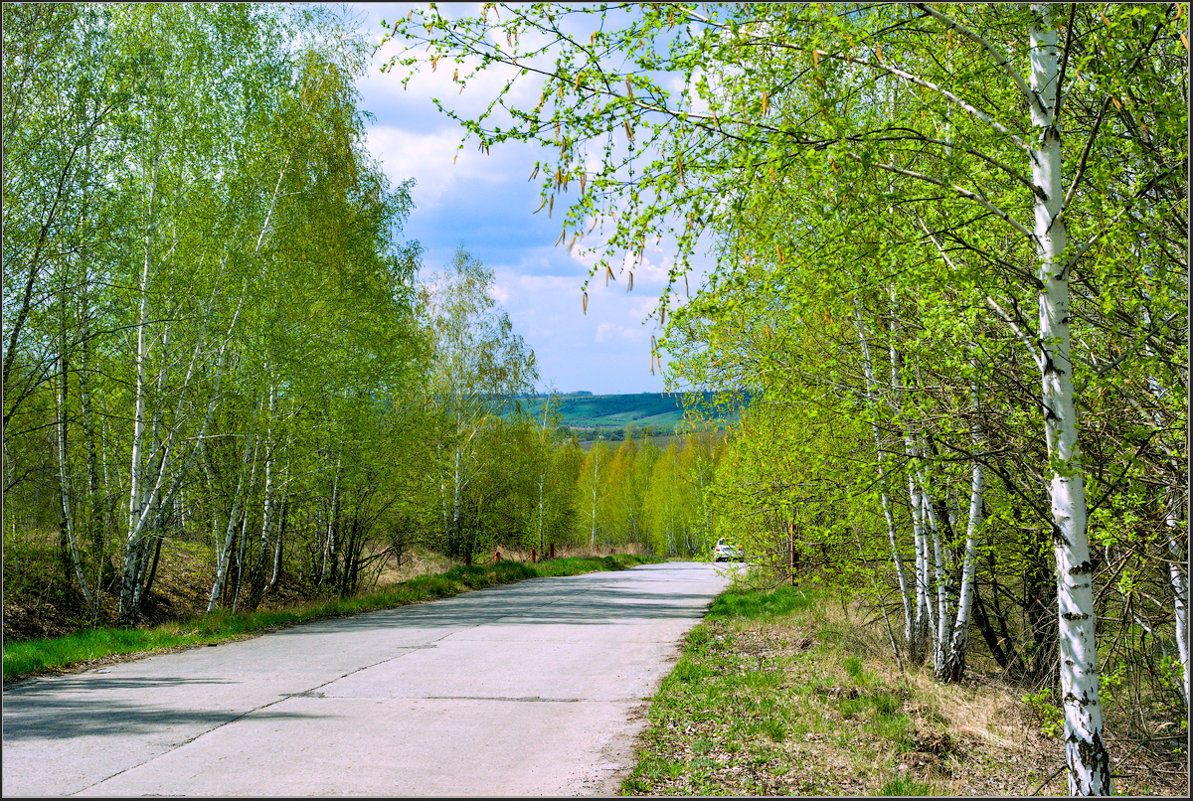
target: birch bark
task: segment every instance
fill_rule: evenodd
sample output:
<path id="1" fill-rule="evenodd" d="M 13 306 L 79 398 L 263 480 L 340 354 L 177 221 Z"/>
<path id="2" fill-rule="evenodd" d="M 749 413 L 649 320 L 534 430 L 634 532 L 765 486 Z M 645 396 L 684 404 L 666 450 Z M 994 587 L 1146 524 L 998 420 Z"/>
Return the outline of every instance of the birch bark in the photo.
<path id="1" fill-rule="evenodd" d="M 1054 121 L 1059 94 L 1057 33 L 1049 21 L 1049 6 L 1035 3 L 1030 7 L 1034 18 L 1029 29 L 1030 109 L 1033 130 L 1032 175 L 1035 192 L 1033 231 L 1039 258 L 1039 349 L 1036 357 L 1042 380 L 1042 403 L 1049 460 L 1051 506 L 1059 613 L 1060 689 L 1065 714 L 1064 733 L 1070 792 L 1074 795 L 1109 795 L 1111 791 L 1109 756 L 1102 738 L 1103 724 L 1099 695 L 1091 563 L 1087 528 L 1085 490 L 1078 435 L 1071 352 L 1068 244 L 1063 202 L 1061 135 Z"/>
<path id="2" fill-rule="evenodd" d="M 143 442 L 146 425 L 146 378 L 148 354 L 147 329 L 149 322 L 149 281 L 153 250 L 155 197 L 157 188 L 158 164 L 154 162 L 148 204 L 143 260 L 139 290 L 139 307 L 136 344 L 133 431 L 131 450 L 129 509 L 120 599 L 121 615 L 128 622 L 133 622 L 136 614 L 135 604 L 136 586 L 140 576 L 137 569 L 140 558 L 145 485 L 146 479 L 143 452 Z"/>
<path id="3" fill-rule="evenodd" d="M 976 545 L 978 532 L 982 524 L 984 484 L 984 466 L 975 456 L 972 468 L 971 497 L 962 565 L 962 577 L 957 602 L 957 611 L 950 635 L 947 656 L 942 670 L 938 672 L 938 677 L 945 681 L 958 681 L 963 677 L 966 663 L 966 651 L 973 599 L 977 551 Z M 982 451 L 982 439 L 976 421 L 970 430 L 976 453 Z"/>
<path id="4" fill-rule="evenodd" d="M 71 564 L 81 592 L 88 606 L 94 613 L 97 608 L 84 571 L 77 543 L 72 509 L 73 495 L 71 488 L 72 483 L 68 464 L 67 419 L 68 390 L 67 373 L 68 366 L 65 349 L 65 320 L 61 324 L 61 332 L 59 362 L 59 389 L 57 397 L 57 450 L 59 469 L 59 492 L 62 532 L 68 546 Z"/>
<path id="5" fill-rule="evenodd" d="M 891 549 L 892 562 L 898 583 L 904 616 L 904 642 L 909 645 L 912 639 L 913 609 L 913 600 L 902 559 L 900 555 L 887 485 L 883 457 L 883 446 L 877 420 L 871 418 L 871 430 L 875 445 L 876 460 L 879 478 L 881 504 Z M 867 399 L 873 409 L 876 404 L 876 380 L 867 336 L 859 303 L 855 296 L 854 305 L 855 316 L 863 358 L 863 364 Z"/>
<path id="6" fill-rule="evenodd" d="M 245 448 L 237 485 L 229 510 L 222 545 L 217 539 L 216 546 L 217 557 L 216 574 L 209 598 L 209 603 L 206 610 L 209 615 L 214 610 L 218 600 L 223 591 L 230 556 L 236 532 L 236 525 L 240 517 L 240 511 L 244 496 L 244 481 L 248 465 L 255 447 L 255 438 L 251 432 L 245 437 Z"/>

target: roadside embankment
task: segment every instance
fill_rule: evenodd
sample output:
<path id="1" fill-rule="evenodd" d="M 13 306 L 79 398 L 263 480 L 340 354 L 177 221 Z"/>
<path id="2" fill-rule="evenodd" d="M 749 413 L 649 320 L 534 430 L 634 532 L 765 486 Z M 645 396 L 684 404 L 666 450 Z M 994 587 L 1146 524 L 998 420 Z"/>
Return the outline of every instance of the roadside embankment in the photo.
<path id="1" fill-rule="evenodd" d="M 1025 691 L 976 666 L 962 683 L 941 685 L 933 680 L 930 667 L 900 666 L 893 657 L 881 617 L 875 619 L 829 590 L 813 587 L 747 587 L 740 584 L 715 600 L 705 621 L 687 634 L 682 655 L 651 704 L 648 726 L 639 743 L 639 763 L 620 789 L 623 795 L 988 796 L 1068 795 L 1061 740 L 1042 731 L 1049 725 L 1023 696 Z M 1111 743 L 1116 795 L 1185 795 L 1188 777 L 1181 768 L 1120 739 Z"/>

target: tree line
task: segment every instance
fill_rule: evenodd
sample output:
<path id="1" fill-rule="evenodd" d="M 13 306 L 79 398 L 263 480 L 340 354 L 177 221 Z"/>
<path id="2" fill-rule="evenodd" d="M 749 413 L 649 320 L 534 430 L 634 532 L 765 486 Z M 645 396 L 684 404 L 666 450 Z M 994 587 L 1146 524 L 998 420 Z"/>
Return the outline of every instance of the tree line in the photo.
<path id="1" fill-rule="evenodd" d="M 94 622 L 140 620 L 172 549 L 200 554 L 207 584 L 206 609 L 253 610 L 277 590 L 351 595 L 419 547 L 465 562 L 500 548 L 545 551 L 555 544 L 596 549 L 628 546 L 685 556 L 705 550 L 706 536 L 689 511 L 699 506 L 699 486 L 683 482 L 692 465 L 708 480 L 708 446 L 660 448 L 630 437 L 614 453 L 604 441 L 586 452 L 558 419 L 557 402 L 537 396 L 535 357 L 492 296 L 493 273 L 463 249 L 439 273 L 422 271 L 419 244 L 400 239 L 410 208 L 409 184 L 391 186 L 364 146 L 364 120 L 355 87 L 369 56 L 363 38 L 323 8 L 286 9 L 257 4 L 11 4 L 4 7 L 4 567 L 7 600 L 19 599 L 47 577 L 33 566 L 47 560 L 62 604 L 79 608 Z"/>
<path id="2" fill-rule="evenodd" d="M 154 581 L 163 548 L 178 539 L 209 538 L 216 553 L 209 608 L 228 603 L 254 607 L 300 554 L 306 580 L 348 588 L 361 581 L 361 532 L 383 515 L 391 502 L 378 496 L 375 482 L 410 476 L 378 458 L 374 444 L 407 442 L 386 408 L 404 408 L 430 385 L 420 363 L 433 347 L 416 277 L 417 247 L 394 240 L 410 205 L 407 186 L 391 187 L 365 149 L 354 81 L 366 62 L 364 44 L 329 15 L 313 8 L 293 14 L 247 5 L 16 4 L 4 8 L 4 507 L 6 575 L 28 537 L 56 529 L 61 572 L 97 616 L 105 593 L 115 593 L 123 621 L 135 622 Z"/>
<path id="3" fill-rule="evenodd" d="M 499 73 L 509 81 L 479 118 L 445 111 L 485 148 L 514 138 L 538 143 L 543 200 L 567 205 L 559 240 L 573 246 L 603 222 L 594 275 L 637 268 L 647 247 L 666 239 L 673 254 L 672 283 L 658 304 L 671 378 L 701 389 L 753 392 L 750 408 L 733 428 L 709 490 L 715 530 L 744 536 L 782 567 L 811 556 L 838 584 L 880 600 L 898 658 L 928 665 L 941 682 L 962 678 L 973 632 L 1009 678 L 1043 684 L 1061 711 L 1070 790 L 1079 795 L 1112 792 L 1104 710 L 1110 704 L 1149 748 L 1177 748 L 1187 729 L 1188 60 L 1188 4 L 667 4 L 539 5 L 488 5 L 475 18 L 416 12 L 393 27 L 393 38 L 409 45 L 390 65 L 408 75 L 427 59 L 455 58 L 462 92 L 483 72 Z M 716 267 L 690 300 L 678 302 L 692 260 L 706 245 Z"/>

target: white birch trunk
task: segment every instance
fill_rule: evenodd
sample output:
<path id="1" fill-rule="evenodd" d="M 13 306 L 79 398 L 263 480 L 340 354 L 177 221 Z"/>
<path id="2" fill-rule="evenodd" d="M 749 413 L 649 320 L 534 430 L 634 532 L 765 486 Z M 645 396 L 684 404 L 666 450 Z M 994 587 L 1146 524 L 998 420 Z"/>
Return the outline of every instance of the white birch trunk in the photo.
<path id="1" fill-rule="evenodd" d="M 1183 531 L 1181 526 L 1184 516 L 1184 499 L 1178 490 L 1170 488 L 1166 495 L 1165 524 L 1167 532 L 1167 548 L 1169 552 L 1170 585 L 1172 589 L 1176 643 L 1181 667 L 1181 689 L 1186 708 L 1189 703 L 1188 621 L 1187 616 L 1188 594 L 1188 578 L 1183 566 L 1187 564 L 1187 528 Z M 1155 375 L 1148 375 L 1147 384 L 1157 402 L 1169 393 Z M 1169 465 L 1175 474 L 1185 468 L 1176 458 L 1172 450 L 1161 441 L 1160 446 L 1169 458 Z M 1152 415 L 1153 424 L 1158 431 L 1165 429 L 1165 420 L 1159 410 L 1153 410 Z M 1144 323 L 1149 327 L 1153 324 L 1146 303 L 1143 308 Z M 1145 263 L 1144 270 L 1149 277 L 1154 276 L 1154 269 Z M 1155 354 L 1150 344 L 1145 344 L 1145 350 L 1150 356 Z M 1149 294 L 1145 288 L 1143 296 L 1150 300 Z"/>
<path id="2" fill-rule="evenodd" d="M 904 642 L 910 644 L 912 636 L 913 602 L 903 562 L 900 556 L 885 472 L 881 438 L 877 421 L 871 418 L 871 428 L 876 450 L 876 457 L 879 476 L 880 498 L 891 550 L 891 557 L 899 588 L 904 617 Z M 859 303 L 855 296 L 854 307 L 860 344 L 862 350 L 867 399 L 873 407 L 876 401 L 876 380 L 873 368 L 872 360 Z"/>
<path id="3" fill-rule="evenodd" d="M 286 502 L 284 498 L 280 503 L 279 520 L 277 527 L 277 535 L 275 539 L 271 575 L 266 588 L 266 592 L 272 592 L 278 585 L 281 574 L 283 550 L 283 538 L 285 526 Z"/>
<path id="4" fill-rule="evenodd" d="M 148 356 L 147 327 L 149 322 L 148 309 L 148 289 L 152 248 L 152 225 L 147 229 L 141 279 L 136 347 L 133 428 L 131 451 L 129 508 L 121 591 L 121 615 L 130 621 L 136 612 L 134 602 L 136 581 L 140 578 L 137 568 L 140 561 L 145 484 L 143 442 L 145 432 L 146 384 L 146 364 Z M 155 191 L 151 189 L 149 202 L 151 217 Z M 154 190 L 158 170 L 154 167 Z"/>
<path id="5" fill-rule="evenodd" d="M 911 650 L 913 661 L 922 662 L 926 655 L 926 649 L 931 628 L 931 603 L 929 599 L 929 557 L 923 521 L 922 502 L 914 477 L 909 475 L 908 479 L 914 544 L 915 548 L 915 612 L 912 635 L 912 646 Z"/>
<path id="6" fill-rule="evenodd" d="M 338 453 L 333 482 L 331 501 L 328 517 L 319 580 L 320 585 L 326 580 L 329 560 L 335 559 L 335 520 L 338 508 L 338 485 L 341 463 L 341 457 Z"/>
<path id="7" fill-rule="evenodd" d="M 275 443 L 273 434 L 274 418 L 276 411 L 276 386 L 271 383 L 269 388 L 268 417 L 265 446 L 264 479 L 262 510 L 262 521 L 255 572 L 253 582 L 250 588 L 251 603 L 254 607 L 259 600 L 260 591 L 264 588 L 264 573 L 269 551 L 269 535 L 273 521 L 274 509 L 274 496 L 273 465 L 275 457 Z M 266 374 L 270 369 L 266 364 Z"/>
<path id="8" fill-rule="evenodd" d="M 1173 503 L 1166 520 L 1169 535 L 1167 543 L 1170 555 L 1169 569 L 1171 585 L 1173 590 L 1176 637 L 1179 658 L 1182 670 L 1182 683 L 1184 700 L 1187 708 L 1189 702 L 1190 668 L 1189 664 L 1187 607 L 1188 603 L 1188 578 L 1183 567 L 1187 562 L 1187 553 L 1181 542 L 1182 529 L 1179 504 Z"/>
<path id="9" fill-rule="evenodd" d="M 912 433 L 904 424 L 904 447 L 908 462 L 909 496 L 915 558 L 914 583 L 915 603 L 909 651 L 912 662 L 920 663 L 924 660 L 932 625 L 932 605 L 929 599 L 929 556 L 924 527 L 921 498 L 914 476 L 914 469 L 918 458 Z M 902 361 L 895 344 L 897 337 L 897 326 L 895 320 L 897 309 L 897 296 L 894 284 L 889 287 L 891 302 L 891 316 L 889 326 L 889 357 L 893 408 L 898 416 L 903 412 L 903 394 Z"/>
<path id="10" fill-rule="evenodd" d="M 937 673 L 939 679 L 952 682 L 959 681 L 964 675 L 967 643 L 973 599 L 977 552 L 976 545 L 978 531 L 982 523 L 984 484 L 984 466 L 975 459 L 972 469 L 971 497 L 962 567 L 962 577 L 958 596 L 956 617 L 953 623 L 944 670 Z M 976 422 L 971 431 L 976 453 L 982 449 L 981 437 Z"/>
<path id="11" fill-rule="evenodd" d="M 283 495 L 279 502 L 278 519 L 276 526 L 277 534 L 275 540 L 272 570 L 266 591 L 272 591 L 277 587 L 281 574 L 283 550 L 283 541 L 287 512 L 287 502 L 285 491 L 289 484 L 289 463 L 283 460 L 281 488 Z M 292 441 L 288 437 L 287 444 Z"/>
<path id="12" fill-rule="evenodd" d="M 104 504 L 101 489 L 100 476 L 99 455 L 96 442 L 97 434 L 90 385 L 91 361 L 89 280 L 85 257 L 82 262 L 80 297 L 81 311 L 80 315 L 81 361 L 79 374 L 80 410 L 83 433 L 86 443 L 87 476 L 90 511 L 88 523 L 88 532 L 96 565 L 96 595 L 101 591 L 106 565 Z"/>
<path id="13" fill-rule="evenodd" d="M 232 613 L 237 612 L 238 604 L 241 593 L 242 582 L 244 574 L 247 531 L 249 516 L 247 512 L 241 516 L 237 558 L 236 582 L 232 593 Z M 247 505 L 247 497 L 252 495 L 255 480 L 256 450 L 254 446 L 254 452 L 251 460 L 249 481 L 246 496 L 246 507 Z"/>
<path id="14" fill-rule="evenodd" d="M 932 612 L 931 622 L 934 671 L 939 672 L 943 667 L 946 657 L 945 651 L 950 614 L 945 565 L 951 558 L 941 537 L 941 525 L 936 516 L 922 468 L 917 471 L 921 487 L 920 497 L 923 508 L 924 529 L 932 555 L 930 569 L 933 574 L 933 584 L 936 596 L 936 605 Z"/>
<path id="15" fill-rule="evenodd" d="M 215 541 L 217 558 L 216 573 L 209 598 L 209 603 L 206 611 L 209 615 L 214 609 L 226 579 L 227 566 L 236 531 L 235 527 L 237 522 L 244 493 L 244 480 L 252 451 L 255 450 L 254 438 L 251 434 L 246 437 L 245 449 L 237 484 L 229 511 L 223 542 Z"/>
<path id="16" fill-rule="evenodd" d="M 88 585 L 76 541 L 72 508 L 71 482 L 68 464 L 66 415 L 67 395 L 67 364 L 64 347 L 64 335 L 60 344 L 63 348 L 59 358 L 59 391 L 57 395 L 57 410 L 58 414 L 57 427 L 57 450 L 59 469 L 59 493 L 62 523 L 75 576 L 88 607 L 94 611 L 97 609 Z"/>
<path id="17" fill-rule="evenodd" d="M 1042 380 L 1042 399 L 1051 479 L 1050 486 L 1059 614 L 1060 691 L 1064 709 L 1064 732 L 1071 795 L 1109 795 L 1111 790 L 1109 757 L 1104 742 L 1095 638 L 1094 603 L 1083 475 L 1078 438 L 1071 349 L 1066 223 L 1061 213 L 1063 200 L 1061 137 L 1054 123 L 1059 88 L 1057 34 L 1048 19 L 1051 9 L 1045 4 L 1032 4 L 1033 20 L 1029 32 L 1030 87 L 1035 97 L 1030 102 L 1035 149 L 1031 153 L 1033 180 L 1036 189 L 1034 234 L 1039 256 L 1039 351 L 1037 358 Z"/>

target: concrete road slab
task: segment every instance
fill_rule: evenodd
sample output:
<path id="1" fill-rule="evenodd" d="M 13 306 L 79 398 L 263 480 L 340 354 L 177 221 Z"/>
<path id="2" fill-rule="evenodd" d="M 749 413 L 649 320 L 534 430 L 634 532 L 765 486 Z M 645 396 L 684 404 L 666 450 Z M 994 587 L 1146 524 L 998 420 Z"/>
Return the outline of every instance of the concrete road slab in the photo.
<path id="1" fill-rule="evenodd" d="M 197 795 L 208 796 L 440 795 L 447 796 L 606 795 L 614 793 L 633 760 L 633 741 L 644 724 L 646 702 L 670 667 L 683 634 L 702 617 L 709 601 L 727 585 L 728 573 L 705 563 L 671 563 L 566 578 L 533 580 L 438 601 L 299 626 L 249 640 L 154 657 L 73 675 L 29 680 L 4 688 L 3 795 Z"/>

